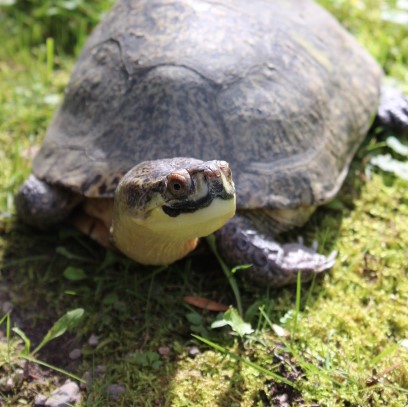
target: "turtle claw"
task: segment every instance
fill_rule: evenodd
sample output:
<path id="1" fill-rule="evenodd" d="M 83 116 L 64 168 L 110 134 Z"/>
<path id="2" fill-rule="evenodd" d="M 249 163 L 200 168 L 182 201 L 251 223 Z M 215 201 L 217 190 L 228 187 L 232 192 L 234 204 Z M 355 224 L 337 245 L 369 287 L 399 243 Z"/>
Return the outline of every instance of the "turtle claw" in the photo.
<path id="1" fill-rule="evenodd" d="M 313 250 L 317 252 L 319 245 L 317 240 L 313 240 L 313 241 L 310 247 Z M 304 240 L 303 236 L 300 236 L 300 234 L 297 238 L 297 243 L 301 246 L 305 246 Z"/>
<path id="2" fill-rule="evenodd" d="M 275 260 L 277 267 L 285 273 L 293 274 L 299 272 L 309 274 L 314 274 L 323 272 L 328 270 L 334 266 L 337 254 L 335 250 L 327 257 L 316 252 L 316 250 L 313 246 L 310 248 L 301 244 L 291 244 L 286 244 L 282 245 L 283 253 Z"/>

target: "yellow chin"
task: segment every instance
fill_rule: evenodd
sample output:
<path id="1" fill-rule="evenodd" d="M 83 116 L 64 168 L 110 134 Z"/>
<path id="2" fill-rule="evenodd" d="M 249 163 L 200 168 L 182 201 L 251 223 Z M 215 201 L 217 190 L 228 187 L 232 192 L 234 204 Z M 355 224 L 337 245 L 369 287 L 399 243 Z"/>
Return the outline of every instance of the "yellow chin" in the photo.
<path id="1" fill-rule="evenodd" d="M 169 264 L 183 257 L 196 247 L 198 238 L 209 235 L 223 226 L 235 213 L 236 206 L 235 197 L 229 200 L 215 199 L 208 207 L 200 209 L 192 213 L 182 213 L 175 217 L 170 217 L 160 207 L 153 209 L 145 219 L 136 218 L 129 215 L 124 215 L 114 218 L 112 233 L 115 245 L 127 256 L 142 264 L 157 265 Z"/>
<path id="2" fill-rule="evenodd" d="M 200 209 L 192 213 L 182 213 L 175 217 L 171 217 L 164 212 L 161 208 L 155 208 L 147 219 L 142 222 L 144 227 L 161 236 L 165 235 L 174 240 L 183 240 L 207 236 L 222 227 L 228 220 L 234 216 L 236 207 L 235 196 L 229 200 L 215 199 L 208 207 Z"/>

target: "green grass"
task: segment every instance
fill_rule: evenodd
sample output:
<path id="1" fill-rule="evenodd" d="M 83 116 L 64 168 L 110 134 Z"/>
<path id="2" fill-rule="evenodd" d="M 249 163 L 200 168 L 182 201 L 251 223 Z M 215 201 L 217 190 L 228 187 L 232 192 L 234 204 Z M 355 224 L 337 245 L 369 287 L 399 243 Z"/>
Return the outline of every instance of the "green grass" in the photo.
<path id="1" fill-rule="evenodd" d="M 30 148 L 39 143 L 66 84 L 80 45 L 97 18 L 110 2 L 86 2 L 90 14 L 80 11 L 85 2 L 76 1 L 59 9 L 59 19 L 74 19 L 66 33 L 60 32 L 46 11 L 51 2 L 18 2 L 17 7 L 4 10 L 0 34 L 0 91 L 0 304 L 8 299 L 15 306 L 10 318 L 0 317 L 0 377 L 10 376 L 22 365 L 25 345 L 11 329 L 16 323 L 30 340 L 32 349 L 36 348 L 57 319 L 73 308 L 83 308 L 86 314 L 76 328 L 45 345 L 36 358 L 81 376 L 86 370 L 95 377 L 82 405 L 155 406 L 264 406 L 278 403 L 277 398 L 286 393 L 292 404 L 402 406 L 408 398 L 408 352 L 406 343 L 408 328 L 407 308 L 408 300 L 408 182 L 374 171 L 368 179 L 364 171 L 376 139 L 362 147 L 339 196 L 334 203 L 318 211 L 301 233 L 310 241 L 318 239 L 322 251 L 339 250 L 338 262 L 332 271 L 312 284 L 275 290 L 254 287 L 240 277 L 240 271 L 227 278 L 209 248 L 204 243 L 197 254 L 168 268 L 142 268 L 121 256 L 104 250 L 67 226 L 48 232 L 38 232 L 17 222 L 14 216 L 13 194 L 30 171 Z M 408 90 L 408 28 L 382 19 L 387 8 L 396 4 L 373 0 L 365 1 L 323 1 L 357 37 L 404 88 Z M 196 309 L 182 302 L 185 295 L 199 295 L 241 308 L 244 320 L 251 323 L 254 333 L 238 335 L 239 325 L 215 329 L 210 328 L 218 315 Z M 11 392 L 0 391 L 0 405 L 13 406 L 31 402 L 36 393 L 48 394 L 64 377 L 51 370 L 41 383 L 28 377 Z M 107 401 L 106 386 L 113 383 L 124 385 L 128 391 L 116 401 Z M 67 355 L 74 348 L 82 348 L 80 363 L 71 361 Z M 95 347 L 87 343 L 92 333 L 100 339 Z M 278 380 L 277 376 L 293 382 L 293 386 Z M 38 12 L 22 14 L 27 7 Z M 192 335 L 205 338 L 207 345 Z M 200 352 L 193 356 L 194 346 Z"/>

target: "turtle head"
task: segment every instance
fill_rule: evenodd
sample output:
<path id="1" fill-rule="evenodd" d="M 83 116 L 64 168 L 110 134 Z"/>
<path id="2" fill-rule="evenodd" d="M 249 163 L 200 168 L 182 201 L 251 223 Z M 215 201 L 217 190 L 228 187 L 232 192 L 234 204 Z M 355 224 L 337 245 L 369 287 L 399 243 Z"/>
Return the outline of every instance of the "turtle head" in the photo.
<path id="1" fill-rule="evenodd" d="M 112 228 L 113 241 L 120 250 L 138 262 L 146 264 L 168 264 L 184 256 L 196 246 L 197 238 L 208 235 L 223 226 L 235 214 L 235 190 L 229 165 L 224 161 L 204 161 L 188 158 L 175 158 L 143 162 L 131 169 L 121 180 L 116 190 Z"/>

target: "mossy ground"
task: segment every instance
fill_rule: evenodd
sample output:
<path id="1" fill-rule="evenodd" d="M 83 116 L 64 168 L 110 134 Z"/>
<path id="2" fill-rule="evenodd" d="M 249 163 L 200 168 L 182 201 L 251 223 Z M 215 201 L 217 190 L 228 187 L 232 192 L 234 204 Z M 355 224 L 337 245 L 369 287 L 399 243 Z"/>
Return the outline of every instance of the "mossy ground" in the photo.
<path id="1" fill-rule="evenodd" d="M 234 296 L 214 257 L 204 243 L 192 257 L 168 268 L 141 268 L 123 257 L 105 251 L 67 226 L 48 232 L 38 232 L 19 223 L 14 217 L 13 194 L 30 171 L 31 148 L 39 144 L 68 79 L 75 57 L 61 52 L 55 54 L 52 62 L 43 41 L 27 36 L 29 28 L 20 23 L 19 15 L 6 12 L 1 25 L 0 74 L 0 240 L 0 304 L 10 300 L 14 307 L 10 317 L 35 343 L 39 342 L 55 320 L 69 309 L 83 307 L 86 313 L 81 325 L 73 332 L 52 342 L 43 349 L 40 358 L 81 375 L 85 370 L 95 373 L 94 383 L 88 390 L 83 405 L 160 406 L 253 406 L 284 405 L 285 401 L 294 405 L 375 405 L 402 406 L 406 404 L 408 392 L 408 352 L 402 341 L 407 338 L 408 280 L 408 183 L 383 173 L 373 172 L 367 177 L 366 166 L 375 138 L 363 146 L 353 164 L 344 187 L 335 202 L 317 212 L 304 230 L 294 232 L 290 237 L 300 233 L 309 241 L 317 239 L 323 252 L 339 250 L 337 265 L 324 277 L 300 288 L 300 307 L 296 308 L 296 286 L 277 290 L 256 288 L 237 276 L 247 319 L 257 331 L 242 339 L 226 330 L 213 330 L 209 327 L 216 315 L 196 310 L 183 302 L 184 295 L 198 295 L 234 305 Z M 408 88 L 408 31 L 406 26 L 384 21 L 385 9 L 395 10 L 396 2 L 323 1 L 375 56 L 390 74 Z M 24 385 L 0 396 L 0 404 L 13 406 L 31 402 L 34 395 L 55 386 L 55 377 L 42 383 L 29 376 Z M 11 348 L 0 342 L 0 373 L 18 365 L 14 339 Z M 246 361 L 295 381 L 296 389 L 275 382 L 268 374 L 249 366 Z M 107 400 L 106 386 L 112 383 L 122 384 L 128 390 L 117 401 Z M 192 333 L 208 338 L 240 358 L 211 349 L 192 337 Z M 69 360 L 68 351 L 79 347 L 83 350 L 80 362 Z M 290 336 L 279 336 L 265 316 L 284 329 Z M 91 333 L 100 337 L 96 348 L 86 343 Z M 68 267 L 82 277 L 76 281 L 65 272 Z M 105 365 L 105 373 L 97 375 L 98 365 Z M 12 25 L 14 37 L 3 29 Z M 69 50 L 79 49 L 79 45 L 70 43 Z M 35 30 L 41 40 L 40 24 Z M 84 28 L 78 36 L 85 39 Z"/>

